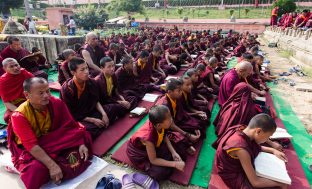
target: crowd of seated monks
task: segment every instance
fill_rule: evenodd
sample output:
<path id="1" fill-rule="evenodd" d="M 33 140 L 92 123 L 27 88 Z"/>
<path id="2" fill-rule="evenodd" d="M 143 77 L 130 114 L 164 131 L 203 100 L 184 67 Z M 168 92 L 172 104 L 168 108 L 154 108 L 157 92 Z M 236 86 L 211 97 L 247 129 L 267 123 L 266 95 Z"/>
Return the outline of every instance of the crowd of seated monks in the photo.
<path id="1" fill-rule="evenodd" d="M 256 145 L 258 152 L 262 149 L 283 156 L 280 146 L 276 142 L 267 141 L 270 133 L 274 131 L 276 126 L 269 115 L 260 113 L 269 113 L 265 108 L 257 106 L 254 102 L 255 97 L 265 95 L 266 86 L 264 82 L 272 80 L 269 73 L 261 73 L 260 68 L 264 58 L 259 53 L 257 38 L 247 32 L 239 34 L 230 31 L 224 37 L 220 31 L 211 34 L 210 31 L 194 32 L 184 30 L 156 28 L 143 28 L 136 34 L 112 34 L 109 38 L 99 39 L 96 34 L 91 32 L 87 34 L 85 44 L 75 50 L 67 49 L 62 52 L 59 66 L 60 100 L 51 96 L 47 80 L 42 76 L 21 67 L 20 57 L 22 53 L 19 40 L 14 38 L 5 52 L 13 52 L 7 56 L 3 57 L 2 64 L 5 73 L 0 77 L 0 96 L 7 109 L 4 120 L 8 123 L 8 141 L 14 165 L 19 172 L 22 180 L 27 188 L 39 188 L 51 179 L 56 183 L 77 176 L 89 166 L 92 153 L 91 145 L 93 140 L 118 119 L 124 116 L 138 104 L 146 93 L 156 91 L 164 94 L 161 100 L 162 104 L 153 107 L 149 113 L 149 121 L 131 138 L 127 148 L 127 155 L 136 167 L 144 170 L 152 177 L 158 180 L 166 179 L 174 168 L 183 171 L 186 156 L 195 154 L 194 144 L 206 137 L 206 129 L 210 122 L 209 100 L 218 98 L 220 111 L 214 122 L 218 139 L 214 144 L 217 149 L 220 166 L 220 175 L 227 185 L 243 184 L 262 187 L 263 182 L 270 183 L 265 186 L 280 186 L 274 182 L 266 182 L 251 174 L 243 174 L 255 171 L 251 166 L 254 156 L 249 150 Z M 226 71 L 226 58 L 231 55 L 239 57 L 239 62 L 235 68 Z M 167 76 L 177 74 L 184 66 L 189 67 L 181 77 L 165 80 Z M 249 125 L 237 135 L 231 127 L 235 125 Z M 229 162 L 237 173 L 233 180 L 227 169 Z M 250 164 L 241 166 L 240 162 L 241 158 L 249 160 Z M 240 142 L 228 145 L 224 137 Z M 265 141 L 274 148 L 257 146 Z M 239 177 L 241 183 L 230 183 Z M 19 42 L 17 51 L 14 44 Z M 165 90 L 160 86 L 165 82 Z"/>

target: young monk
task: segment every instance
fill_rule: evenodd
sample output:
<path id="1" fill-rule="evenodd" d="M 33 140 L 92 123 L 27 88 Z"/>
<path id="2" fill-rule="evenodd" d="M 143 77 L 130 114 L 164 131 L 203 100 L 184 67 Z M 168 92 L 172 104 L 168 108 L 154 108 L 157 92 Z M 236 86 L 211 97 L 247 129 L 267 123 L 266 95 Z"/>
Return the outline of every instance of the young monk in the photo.
<path id="1" fill-rule="evenodd" d="M 218 61 L 215 57 L 207 58 L 209 57 L 205 58 L 205 62 L 207 62 L 207 65 L 205 71 L 201 74 L 200 78 L 201 77 L 204 84 L 208 87 L 213 89 L 212 93 L 216 95 L 217 95 L 219 91 L 219 87 L 220 81 L 215 78 L 214 76 L 215 72 L 215 68 L 217 67 Z"/>
<path id="2" fill-rule="evenodd" d="M 6 108 L 6 112 L 4 114 L 4 122 L 9 123 L 10 118 L 12 114 L 20 104 L 22 104 L 26 99 L 23 92 L 23 82 L 27 79 L 34 77 L 31 73 L 20 67 L 19 63 L 14 59 L 12 58 L 5 58 L 2 63 L 5 73 L 0 78 L 0 95 L 3 102 Z"/>
<path id="3" fill-rule="evenodd" d="M 58 81 L 60 84 L 61 85 L 66 81 L 72 78 L 73 76 L 70 71 L 68 66 L 69 62 L 75 55 L 76 54 L 74 50 L 70 49 L 65 49 L 62 53 L 62 55 L 65 60 L 61 63 L 59 68 L 58 71 Z"/>
<path id="4" fill-rule="evenodd" d="M 176 125 L 183 130 L 194 134 L 201 134 L 201 136 L 205 137 L 206 126 L 208 125 L 207 122 L 196 118 L 194 116 L 188 115 L 186 111 L 183 108 L 181 100 L 182 94 L 182 81 L 177 79 L 169 79 L 166 84 L 166 92 L 165 96 L 161 99 L 161 102 L 163 102 L 163 105 L 167 106 L 169 109 L 175 125 Z"/>
<path id="5" fill-rule="evenodd" d="M 109 57 L 105 57 L 100 60 L 100 67 L 102 71 L 102 73 L 98 75 L 95 79 L 98 85 L 99 89 L 99 97 L 100 97 L 99 101 L 103 107 L 109 118 L 110 123 L 112 123 L 118 118 L 122 117 L 128 112 L 132 109 L 136 107 L 137 103 L 137 99 L 133 96 L 127 96 L 127 99 L 119 93 L 117 84 L 117 80 L 115 74 L 114 75 L 115 68 L 115 64 L 113 60 Z"/>
<path id="6" fill-rule="evenodd" d="M 196 99 L 192 98 L 192 82 L 191 78 L 185 75 L 181 78 L 181 79 L 183 83 L 182 86 L 182 96 L 181 100 L 183 107 L 188 113 L 189 115 L 193 115 L 203 120 L 209 121 L 210 115 L 210 110 L 208 109 L 208 105 L 204 105 L 197 101 Z"/>
<path id="7" fill-rule="evenodd" d="M 165 77 L 166 79 L 166 75 L 165 73 L 160 66 L 159 61 L 159 59 L 161 55 L 161 50 L 160 46 L 154 46 L 154 47 L 148 58 L 148 62 L 153 65 L 152 68 L 153 68 L 152 75 L 154 78 L 158 79 L 158 84 L 159 84 L 164 81 Z"/>
<path id="8" fill-rule="evenodd" d="M 59 99 L 52 97 L 50 93 L 48 83 L 45 79 L 36 77 L 25 80 L 23 86 L 25 95 L 27 100 L 16 109 L 12 115 L 11 121 L 8 126 L 8 141 L 13 163 L 16 169 L 20 172 L 20 176 L 27 189 L 39 189 L 44 184 L 51 180 L 55 183 L 58 184 L 67 179 L 71 179 L 77 176 L 87 169 L 92 162 L 88 161 L 92 158 L 91 141 L 90 135 L 86 132 L 84 127 L 75 121 L 70 114 L 65 104 Z"/>
<path id="9" fill-rule="evenodd" d="M 173 124 L 171 115 L 169 110 L 167 106 L 161 105 L 156 105 L 150 109 L 149 114 L 149 120 L 131 137 L 127 145 L 127 154 L 130 160 L 135 166 L 137 168 L 145 171 L 148 175 L 157 180 L 161 180 L 168 179 L 172 172 L 173 172 L 174 168 L 180 171 L 183 171 L 185 166 L 186 149 L 190 148 L 189 144 L 187 143 L 185 139 L 181 140 L 178 142 L 170 142 L 169 129 L 178 133 L 182 133 L 185 137 L 190 135 L 177 127 Z M 197 137 L 194 138 L 198 139 Z"/>
<path id="10" fill-rule="evenodd" d="M 60 97 L 66 104 L 75 120 L 81 122 L 85 126 L 87 130 L 91 135 L 94 140 L 109 124 L 109 120 L 108 115 L 104 110 L 99 101 L 99 93 L 98 86 L 95 80 L 89 78 L 89 72 L 87 63 L 83 59 L 75 57 L 69 61 L 69 68 L 72 74 L 73 74 L 73 78 L 65 82 L 62 87 Z"/>
<path id="11" fill-rule="evenodd" d="M 254 161 L 258 154 L 262 151 L 274 154 L 279 158 L 285 161 L 288 161 L 284 153 L 275 149 L 269 147 L 261 146 L 260 145 L 268 140 L 271 135 L 275 132 L 277 126 L 274 120 L 268 114 L 258 114 L 252 118 L 247 127 L 242 125 L 233 126 L 233 128 L 227 130 L 222 137 L 217 149 L 216 156 L 216 162 L 218 169 L 218 173 L 227 186 L 234 189 L 249 188 L 255 188 L 276 187 L 287 188 L 287 185 L 261 177 L 257 176 L 254 166 Z"/>
<path id="12" fill-rule="evenodd" d="M 142 99 L 144 97 L 145 93 L 152 89 L 147 88 L 143 85 L 139 84 L 133 72 L 133 60 L 130 56 L 125 56 L 121 61 L 122 66 L 116 70 L 115 74 L 117 79 L 117 84 L 118 90 L 123 94 L 121 95 L 130 96 L 134 96 L 136 97 L 138 101 Z"/>

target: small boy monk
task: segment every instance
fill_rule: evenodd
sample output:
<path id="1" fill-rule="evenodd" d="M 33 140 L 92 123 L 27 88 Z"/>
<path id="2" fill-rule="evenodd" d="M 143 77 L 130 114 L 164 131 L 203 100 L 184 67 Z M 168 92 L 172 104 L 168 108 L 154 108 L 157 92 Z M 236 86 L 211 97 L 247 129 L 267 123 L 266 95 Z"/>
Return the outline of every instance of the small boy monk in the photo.
<path id="1" fill-rule="evenodd" d="M 261 151 L 274 154 L 279 158 L 285 161 L 288 161 L 284 153 L 271 147 L 261 146 L 259 144 L 265 143 L 275 131 L 277 126 L 273 118 L 266 114 L 258 114 L 252 118 L 247 127 L 242 125 L 231 126 L 222 137 L 217 149 L 216 156 L 216 162 L 218 170 L 218 173 L 227 186 L 233 189 L 238 189 L 276 187 L 287 188 L 286 184 L 281 183 L 268 179 L 257 176 L 254 166 L 255 159 Z M 236 126 L 236 130 L 232 128 Z"/>
<path id="2" fill-rule="evenodd" d="M 66 81 L 72 78 L 74 76 L 71 73 L 70 69 L 69 71 L 69 62 L 75 55 L 76 54 L 74 50 L 70 49 L 65 49 L 62 53 L 62 54 L 65 59 L 59 66 L 60 66 L 58 70 L 58 81 L 60 84 L 61 85 Z"/>
<path id="3" fill-rule="evenodd" d="M 130 139 L 127 145 L 127 155 L 136 168 L 143 170 L 151 177 L 157 180 L 161 180 L 168 179 L 175 168 L 180 171 L 184 171 L 185 163 L 184 161 L 186 153 L 186 149 L 191 148 L 195 149 L 188 144 L 185 140 L 181 140 L 175 143 L 170 141 L 168 131 L 170 129 L 179 133 L 183 135 L 188 136 L 189 133 L 183 131 L 174 125 L 169 109 L 163 105 L 156 105 L 150 109 L 149 114 L 149 119 Z"/>

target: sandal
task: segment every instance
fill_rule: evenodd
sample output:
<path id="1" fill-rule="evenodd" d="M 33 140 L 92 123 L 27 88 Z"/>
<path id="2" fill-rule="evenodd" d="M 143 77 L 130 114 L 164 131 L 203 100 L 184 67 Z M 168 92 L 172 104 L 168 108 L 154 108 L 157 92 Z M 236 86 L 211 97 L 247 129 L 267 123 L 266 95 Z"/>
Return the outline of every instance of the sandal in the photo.
<path id="1" fill-rule="evenodd" d="M 123 174 L 122 181 L 122 188 L 125 189 L 136 189 L 136 186 L 132 179 L 132 175 L 126 174 L 124 176 Z"/>
<path id="2" fill-rule="evenodd" d="M 133 182 L 142 187 L 145 189 L 159 189 L 159 184 L 153 179 L 147 175 L 142 174 L 138 173 L 134 173 L 132 177 Z"/>
<path id="3" fill-rule="evenodd" d="M 95 189 L 105 189 L 108 183 L 115 178 L 114 175 L 110 174 L 108 174 L 106 175 L 99 180 L 97 184 Z"/>

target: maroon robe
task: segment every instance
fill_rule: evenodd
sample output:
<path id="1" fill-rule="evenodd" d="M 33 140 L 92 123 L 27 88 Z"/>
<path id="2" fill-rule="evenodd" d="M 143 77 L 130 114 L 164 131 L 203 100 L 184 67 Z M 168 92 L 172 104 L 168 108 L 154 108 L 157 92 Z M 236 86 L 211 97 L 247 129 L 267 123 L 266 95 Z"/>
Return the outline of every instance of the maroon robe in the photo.
<path id="1" fill-rule="evenodd" d="M 91 162 L 89 161 L 92 157 L 91 140 L 90 135 L 86 132 L 84 127 L 78 124 L 71 116 L 66 106 L 61 100 L 51 97 L 48 107 L 52 122 L 49 133 L 38 138 L 37 139 L 37 143 L 61 168 L 63 175 L 63 180 L 71 179 L 77 176 L 87 169 Z M 50 180 L 50 176 L 48 168 L 32 156 L 29 151 L 22 145 L 24 144 L 18 145 L 15 141 L 15 137 L 18 130 L 30 124 L 27 119 L 20 112 L 15 112 L 12 116 L 12 121 L 8 126 L 8 139 L 9 149 L 11 153 L 12 161 L 16 169 L 20 172 L 20 176 L 27 189 L 35 189 L 39 188 Z M 78 150 L 80 145 L 85 144 L 88 149 L 89 158 L 86 162 L 81 158 Z M 78 161 L 74 164 L 67 159 L 69 155 L 73 156 Z M 22 142 L 24 140 L 19 136 Z M 24 125 L 20 123 L 26 123 Z"/>
<path id="2" fill-rule="evenodd" d="M 93 49 L 90 45 L 86 44 L 82 47 L 82 48 L 90 53 L 90 56 L 93 62 L 96 66 L 100 67 L 100 61 L 104 56 L 105 58 L 105 55 L 103 49 L 101 47 L 97 46 L 94 48 Z M 95 77 L 99 74 L 101 73 L 96 70 L 90 69 L 90 73 L 91 77 Z M 82 54 L 81 55 L 83 58 Z"/>
<path id="3" fill-rule="evenodd" d="M 192 94 L 187 94 L 183 92 L 181 99 L 181 103 L 183 107 L 184 110 L 188 110 L 189 107 L 199 111 L 201 111 L 205 112 L 208 118 L 210 118 L 211 114 L 210 110 L 209 109 L 207 104 L 205 104 L 195 101 L 195 100 L 192 96 Z M 207 121 L 207 126 L 209 122 L 209 119 Z M 189 112 L 191 112 L 190 110 Z"/>
<path id="4" fill-rule="evenodd" d="M 224 75 L 221 80 L 220 88 L 219 89 L 218 100 L 218 104 L 221 106 L 225 103 L 232 93 L 233 90 L 236 85 L 241 82 L 241 80 L 238 75 L 235 69 L 232 69 Z"/>
<path id="5" fill-rule="evenodd" d="M 151 61 L 148 61 L 145 65 L 143 69 L 141 66 L 139 66 L 138 61 L 136 64 L 137 68 L 138 76 L 139 74 L 139 79 L 140 83 L 144 84 L 146 83 L 150 83 L 153 70 L 153 66 Z M 137 60 L 139 61 L 141 59 Z"/>
<path id="6" fill-rule="evenodd" d="M 108 95 L 106 79 L 103 73 L 100 73 L 95 79 L 99 88 L 99 101 L 103 107 L 110 121 L 110 123 L 113 123 L 116 119 L 124 116 L 129 110 L 127 109 L 116 101 L 121 100 L 117 94 L 116 91 L 118 87 L 117 80 L 115 74 L 112 76 L 113 86 L 112 92 L 111 96 Z M 131 105 L 130 109 L 134 109 L 136 107 L 138 102 L 135 96 L 124 96 L 125 100 L 129 102 Z"/>
<path id="7" fill-rule="evenodd" d="M 224 135 L 223 135 L 219 145 L 216 152 L 216 163 L 218 171 L 218 174 L 229 188 L 236 189 L 249 189 L 253 188 L 248 179 L 241 164 L 239 159 L 235 159 L 229 156 L 229 154 L 225 151 L 235 148 L 241 148 L 247 151 L 250 156 L 251 162 L 254 167 L 254 161 L 257 156 L 261 150 L 261 146 L 254 141 L 250 139 L 244 132 L 242 132 L 243 128 L 239 124 L 228 129 Z"/>
<path id="8" fill-rule="evenodd" d="M 154 57 L 154 56 L 151 52 L 148 58 L 148 63 L 146 64 L 151 64 L 152 66 L 152 77 L 158 78 L 159 79 L 158 84 L 163 83 L 163 82 L 165 78 L 163 78 L 161 74 L 158 72 L 157 67 L 158 69 L 159 59 L 161 58 L 157 57 Z"/>
<path id="9" fill-rule="evenodd" d="M 1 52 L 0 56 L 4 59 L 9 58 L 13 58 L 17 60 L 18 62 L 24 57 L 30 54 L 26 49 L 22 48 L 18 51 L 17 52 L 13 51 L 10 47 L 10 45 L 8 46 L 4 49 Z"/>
<path id="10" fill-rule="evenodd" d="M 101 113 L 96 110 L 96 105 L 99 101 L 99 95 L 98 86 L 93 79 L 89 79 L 85 84 L 85 88 L 79 99 L 78 96 L 78 92 L 77 87 L 72 78 L 63 84 L 61 89 L 61 93 L 60 97 L 66 104 L 68 108 L 75 120 L 81 122 L 85 126 L 87 130 L 91 135 L 93 139 L 97 137 L 103 130 L 105 128 L 100 128 L 94 124 L 83 120 L 87 117 L 90 117 L 99 119 L 103 119 Z"/>
<path id="11" fill-rule="evenodd" d="M 121 67 L 116 70 L 115 75 L 116 75 L 118 91 L 122 93 L 123 95 L 128 96 L 134 96 L 136 97 L 138 101 L 142 99 L 147 91 L 147 90 L 144 85 L 140 85 L 137 81 L 135 76 L 131 70 L 131 72 L 127 71 L 124 67 Z"/>
<path id="12" fill-rule="evenodd" d="M 114 62 L 115 64 L 119 64 L 122 59 L 122 55 L 120 51 L 119 53 L 118 50 L 115 55 L 110 51 L 108 51 L 107 54 L 107 56 L 111 58 Z M 115 61 L 116 58 L 116 63 Z"/>
<path id="13" fill-rule="evenodd" d="M 245 46 L 242 45 L 244 44 L 241 44 L 237 46 L 233 51 L 233 56 L 239 57 L 243 55 L 242 54 L 246 52 L 247 51 Z"/>
<path id="14" fill-rule="evenodd" d="M 176 101 L 176 113 L 174 114 L 173 106 L 172 105 L 170 100 L 166 94 L 160 101 L 160 102 L 164 102 L 162 104 L 168 107 L 175 124 L 180 128 L 186 132 L 195 133 L 195 130 L 200 130 L 202 139 L 203 138 L 205 138 L 206 134 L 206 128 L 208 125 L 206 122 L 196 118 L 187 114 L 183 108 L 182 103 L 180 99 Z"/>
<path id="15" fill-rule="evenodd" d="M 164 180 L 169 178 L 172 173 L 174 169 L 173 168 L 154 165 L 149 161 L 148 155 L 146 150 L 146 146 L 141 141 L 148 141 L 154 144 L 157 158 L 161 158 L 169 161 L 173 161 L 171 152 L 169 150 L 163 138 L 162 142 L 159 147 L 157 147 L 158 135 L 157 131 L 149 121 L 147 121 L 130 139 L 127 144 L 127 155 L 136 168 L 144 171 L 151 177 L 157 180 Z M 181 140 L 177 142 L 172 142 L 172 144 L 177 153 L 181 156 L 182 159 L 185 159 L 185 154 L 188 144 L 185 140 L 181 138 Z M 166 136 L 170 137 L 169 131 L 165 131 L 164 138 Z"/>
<path id="16" fill-rule="evenodd" d="M 58 72 L 58 81 L 60 84 L 61 85 L 67 80 L 65 76 L 64 72 L 66 72 L 70 78 L 73 78 L 73 76 L 70 71 L 69 68 L 69 63 L 68 61 L 64 61 L 59 67 Z"/>
<path id="17" fill-rule="evenodd" d="M 252 117 L 259 113 L 258 112 L 256 108 L 256 104 L 254 102 L 251 97 L 251 91 L 247 84 L 242 82 L 236 85 L 231 95 L 227 101 L 223 104 L 214 121 L 215 128 L 217 136 L 221 137 L 228 127 L 239 124 L 248 125 L 248 124 Z"/>
<path id="18" fill-rule="evenodd" d="M 214 69 L 209 66 L 207 66 L 205 71 L 204 71 L 200 77 L 205 85 L 213 89 L 213 94 L 218 94 L 219 90 L 219 87 L 213 87 L 211 83 L 210 78 L 211 76 L 213 79 L 215 84 L 217 85 L 220 83 L 215 79 L 214 74 L 215 73 Z"/>

